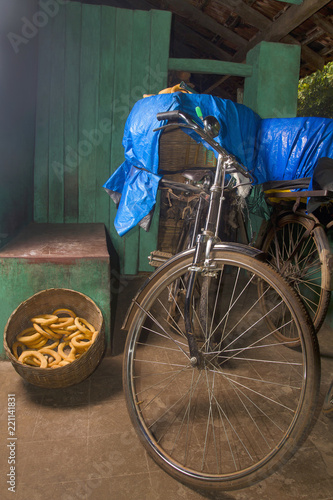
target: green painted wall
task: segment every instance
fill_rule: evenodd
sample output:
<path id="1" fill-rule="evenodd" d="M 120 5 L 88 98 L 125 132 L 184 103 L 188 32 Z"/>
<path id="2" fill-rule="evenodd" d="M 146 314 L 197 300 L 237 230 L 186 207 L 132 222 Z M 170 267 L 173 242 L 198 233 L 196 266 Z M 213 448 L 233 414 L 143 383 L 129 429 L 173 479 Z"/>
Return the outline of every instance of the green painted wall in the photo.
<path id="1" fill-rule="evenodd" d="M 268 42 L 262 42 L 248 52 L 246 62 L 252 65 L 252 75 L 245 79 L 244 90 L 244 104 L 254 110 L 263 118 L 286 117 L 295 117 L 297 112 L 297 98 L 300 62 L 300 46 Z"/>
<path id="2" fill-rule="evenodd" d="M 34 141 L 36 93 L 37 43 L 38 30 L 32 23 L 32 27 L 28 26 L 37 10 L 37 0 L 0 0 L 0 100 L 1 104 L 0 123 L 0 150 L 1 158 L 0 171 L 1 175 L 0 188 L 0 247 L 24 224 L 28 223 L 32 218 Z"/>
<path id="3" fill-rule="evenodd" d="M 148 234 L 136 227 L 122 239 L 116 234 L 113 223 L 117 208 L 101 187 L 111 174 L 124 160 L 122 141 L 125 122 L 132 107 L 145 93 L 155 93 L 166 86 L 171 19 L 171 13 L 162 11 L 137 11 L 77 3 L 69 3 L 60 8 L 59 12 L 39 34 L 39 61 L 36 129 L 34 218 L 36 222 L 102 222 L 108 228 L 115 253 L 119 259 L 121 273 L 136 274 L 138 270 L 151 270 L 147 258 L 150 251 L 156 249 L 158 210 L 153 223 L 153 230 Z"/>

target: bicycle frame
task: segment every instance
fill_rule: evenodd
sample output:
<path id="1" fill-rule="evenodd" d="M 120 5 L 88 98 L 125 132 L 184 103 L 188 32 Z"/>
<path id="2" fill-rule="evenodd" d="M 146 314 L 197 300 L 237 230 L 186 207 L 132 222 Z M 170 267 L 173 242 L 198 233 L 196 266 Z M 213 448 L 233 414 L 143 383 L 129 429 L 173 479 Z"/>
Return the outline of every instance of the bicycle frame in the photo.
<path id="1" fill-rule="evenodd" d="M 203 232 L 199 233 L 196 241 L 193 261 L 189 271 L 189 277 L 185 300 L 184 310 L 185 330 L 190 352 L 192 366 L 200 366 L 201 362 L 200 353 L 193 331 L 191 312 L 191 306 L 197 273 L 199 272 L 208 277 L 213 277 L 217 275 L 214 266 L 211 262 L 210 254 L 215 244 L 220 241 L 218 236 L 218 232 L 221 219 L 224 196 L 224 191 L 227 173 L 237 173 L 250 179 L 252 185 L 253 179 L 250 173 L 238 162 L 234 156 L 230 154 L 216 142 L 209 132 L 203 129 L 188 114 L 178 111 L 171 111 L 157 114 L 158 120 L 171 120 L 168 124 L 154 130 L 161 130 L 172 127 L 188 128 L 194 131 L 219 154 L 213 183 L 210 189 L 210 197 L 207 218 Z M 180 124 L 178 120 L 183 120 Z M 177 119 L 177 123 L 173 122 Z"/>
<path id="2" fill-rule="evenodd" d="M 197 273 L 199 272 L 208 277 L 212 277 L 216 276 L 214 266 L 211 262 L 210 255 L 215 243 L 219 242 L 218 231 L 221 218 L 224 196 L 224 191 L 226 175 L 226 171 L 230 163 L 224 159 L 223 155 L 219 154 L 217 164 L 214 180 L 213 184 L 210 189 L 210 196 L 208 212 L 204 230 L 198 235 L 192 265 L 189 269 L 190 273 L 185 300 L 184 312 L 185 326 L 185 330 L 190 352 L 192 366 L 200 365 L 201 361 L 200 352 L 195 338 L 193 332 L 191 310 L 191 306 Z"/>

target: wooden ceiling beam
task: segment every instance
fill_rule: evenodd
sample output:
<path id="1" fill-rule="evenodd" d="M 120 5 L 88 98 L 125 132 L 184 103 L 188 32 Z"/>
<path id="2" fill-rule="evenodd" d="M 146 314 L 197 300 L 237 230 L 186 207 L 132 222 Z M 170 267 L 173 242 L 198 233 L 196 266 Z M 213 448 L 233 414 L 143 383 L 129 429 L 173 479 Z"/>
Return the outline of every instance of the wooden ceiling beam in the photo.
<path id="1" fill-rule="evenodd" d="M 326 34 L 333 38 L 333 24 L 321 14 L 317 13 L 312 18 L 316 25 L 322 29 Z"/>
<path id="2" fill-rule="evenodd" d="M 251 42 L 255 45 L 263 40 L 270 41 L 278 41 L 292 31 L 332 0 L 304 0 L 303 4 L 299 5 L 293 5 L 269 27 L 254 38 Z"/>
<path id="3" fill-rule="evenodd" d="M 319 54 L 315 52 L 307 46 L 302 44 L 301 49 L 301 56 L 302 58 L 305 63 L 310 65 L 312 69 L 318 70 L 322 70 L 326 62 L 324 58 Z"/>
<path id="4" fill-rule="evenodd" d="M 231 43 L 237 47 L 245 47 L 248 43 L 246 39 L 224 26 L 208 15 L 185 0 L 164 0 L 158 2 L 161 9 L 162 8 L 167 8 L 180 17 L 187 19 L 190 22 L 208 30 L 214 34 L 219 35 L 222 39 Z"/>
<path id="5" fill-rule="evenodd" d="M 325 64 L 324 58 L 305 44 L 302 44 L 291 35 L 288 35 L 279 41 L 283 43 L 296 44 L 301 46 L 301 56 L 304 62 L 309 65 L 315 70 L 322 69 Z"/>
<path id="6" fill-rule="evenodd" d="M 260 30 L 262 30 L 270 26 L 271 26 L 272 22 L 265 16 L 247 4 L 242 0 L 216 0 L 216 3 L 222 5 L 232 11 L 236 13 L 241 17 L 243 21 L 255 27 Z"/>
<path id="7" fill-rule="evenodd" d="M 219 60 L 230 61 L 232 58 L 232 56 L 226 52 L 210 41 L 179 21 L 175 20 L 174 25 L 175 35 L 180 39 L 199 50 L 202 53 L 210 57 L 214 57 Z"/>

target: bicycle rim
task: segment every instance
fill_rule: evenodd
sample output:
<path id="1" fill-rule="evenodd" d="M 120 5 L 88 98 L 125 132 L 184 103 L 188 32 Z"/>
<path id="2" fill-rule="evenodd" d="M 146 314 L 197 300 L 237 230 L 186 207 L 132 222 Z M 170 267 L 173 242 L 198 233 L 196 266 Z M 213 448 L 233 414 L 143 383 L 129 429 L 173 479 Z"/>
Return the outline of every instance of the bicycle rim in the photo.
<path id="1" fill-rule="evenodd" d="M 172 284 L 176 279 L 185 288 L 187 270 L 191 262 L 191 257 L 182 257 L 169 268 L 164 269 L 159 279 L 155 279 L 140 303 L 128 335 L 124 360 L 124 387 L 129 412 L 134 426 L 147 450 L 157 463 L 175 478 L 189 485 L 206 489 L 233 489 L 247 486 L 267 476 L 292 455 L 306 436 L 312 420 L 319 381 L 319 359 L 316 341 L 311 324 L 298 298 L 281 277 L 267 266 L 250 257 L 230 252 L 214 250 L 214 261 L 217 266 L 217 276 L 211 280 L 207 309 L 208 313 L 209 337 L 203 340 L 202 329 L 198 312 L 200 305 L 200 276 L 194 293 L 192 308 L 194 330 L 204 361 L 202 369 L 192 367 L 184 331 L 184 319 L 181 309 L 176 319 L 170 318 L 169 303 L 178 299 L 172 296 Z M 257 285 L 258 279 L 265 282 L 265 290 L 276 295 L 273 312 L 276 318 L 280 307 L 288 324 L 297 329 L 300 340 L 300 350 L 289 349 L 288 342 L 277 342 L 274 330 L 269 330 L 263 314 Z"/>

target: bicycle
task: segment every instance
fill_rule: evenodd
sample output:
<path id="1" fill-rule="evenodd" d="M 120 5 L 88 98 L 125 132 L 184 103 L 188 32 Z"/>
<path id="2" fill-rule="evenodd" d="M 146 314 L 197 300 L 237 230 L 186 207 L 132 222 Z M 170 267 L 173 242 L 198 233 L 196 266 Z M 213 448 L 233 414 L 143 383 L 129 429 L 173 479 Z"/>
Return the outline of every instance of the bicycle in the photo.
<path id="1" fill-rule="evenodd" d="M 331 279 L 333 263 L 327 232 L 333 226 L 332 217 L 332 208 L 333 192 L 326 189 L 309 190 L 310 178 L 292 180 L 267 182 L 262 187 L 266 201 L 272 208 L 269 221 L 264 220 L 256 238 L 252 234 L 250 239 L 243 211 L 239 207 L 243 206 L 239 201 L 240 197 L 234 194 L 233 186 L 225 190 L 230 199 L 228 209 L 234 219 L 238 234 L 231 237 L 231 240 L 237 240 L 245 244 L 251 244 L 265 253 L 267 261 L 291 284 L 302 300 L 310 315 L 317 333 L 325 320 L 331 297 Z M 205 216 L 203 200 L 209 191 L 211 170 L 199 166 L 199 171 L 187 170 L 180 171 L 189 185 L 189 199 L 186 214 L 183 218 L 183 224 L 176 253 L 194 245 L 194 238 L 199 228 L 198 215 L 201 219 Z M 158 251 L 151 252 L 150 263 L 156 267 L 173 255 Z M 306 211 L 307 198 L 311 196 L 321 206 L 314 213 Z M 166 187 L 172 198 L 173 191 L 179 189 L 177 183 L 162 180 L 162 188 Z M 163 171 L 163 173 L 175 175 L 173 171 Z M 295 347 L 299 341 L 295 336 Z M 176 195 L 176 204 L 180 198 Z M 227 234 L 222 237 L 225 242 Z M 201 185 L 201 189 L 195 189 Z"/>
<path id="2" fill-rule="evenodd" d="M 167 260 L 149 277 L 134 299 L 124 325 L 128 332 L 124 355 L 123 379 L 126 401 L 132 423 L 142 443 L 155 461 L 172 476 L 190 486 L 205 489 L 235 489 L 245 487 L 265 478 L 291 457 L 309 433 L 315 413 L 320 377 L 319 349 L 312 323 L 301 301 L 288 283 L 264 261 L 264 253 L 252 247 L 235 243 L 221 243 L 217 234 L 222 215 L 225 187 L 229 185 L 228 176 L 234 175 L 248 182 L 252 181 L 251 176 L 231 155 L 214 140 L 211 127 L 202 127 L 190 116 L 178 110 L 158 114 L 157 119 L 166 121 L 161 129 L 186 128 L 197 134 L 219 154 L 213 182 L 209 190 L 208 212 L 203 230 L 199 227 L 195 245 Z M 300 339 L 298 349 L 291 349 L 293 342 L 287 334 L 292 328 Z M 283 333 L 284 341 L 277 340 L 277 333 Z"/>

